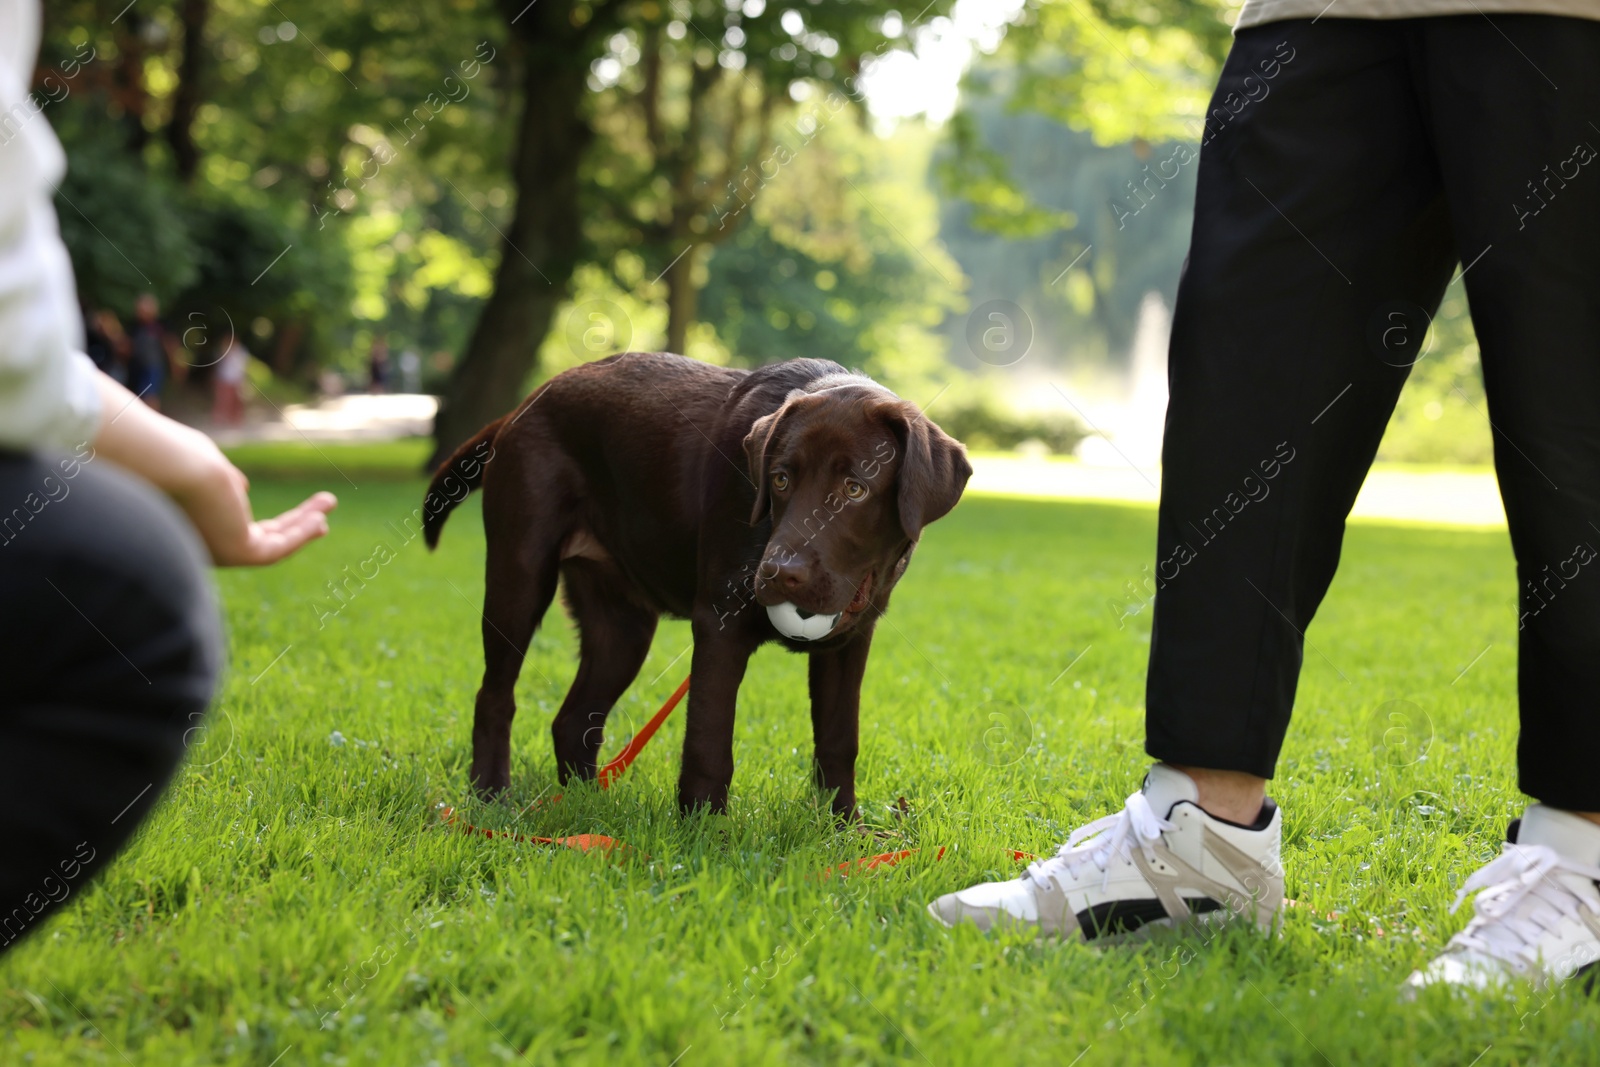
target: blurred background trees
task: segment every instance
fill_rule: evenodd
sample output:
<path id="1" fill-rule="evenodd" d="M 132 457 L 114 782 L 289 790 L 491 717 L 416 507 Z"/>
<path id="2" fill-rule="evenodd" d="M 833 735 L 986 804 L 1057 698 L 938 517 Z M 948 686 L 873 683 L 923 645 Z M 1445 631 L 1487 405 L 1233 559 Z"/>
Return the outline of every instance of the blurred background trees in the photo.
<path id="1" fill-rule="evenodd" d="M 571 365 L 628 348 L 671 350 L 740 366 L 810 354 L 865 369 L 980 445 L 1010 448 L 1025 438 L 1068 451 L 1085 431 L 1045 380 L 1113 394 L 1126 383 L 1149 293 L 1170 305 L 1188 242 L 1195 167 L 1191 156 L 1236 8 L 1226 0 L 939 0 L 919 9 L 877 0 L 453 0 L 424 6 L 301 0 L 49 0 L 33 100 L 67 146 L 70 167 L 56 202 L 86 308 L 129 316 L 139 293 L 151 292 L 199 377 L 235 332 L 252 350 L 270 401 L 307 396 L 333 374 L 359 388 L 374 345 L 420 357 L 421 386 L 443 398 L 435 433 L 441 453 L 511 407 L 536 382 Z M 1392 459 L 1477 462 L 1487 455 L 1474 348 L 1458 286 L 1450 292 L 1384 451 Z M 1004 368 L 973 344 L 973 316 L 1001 301 L 1032 338 L 1026 361 Z M 915 99 L 932 59 L 954 47 L 973 53 L 955 108 Z"/>

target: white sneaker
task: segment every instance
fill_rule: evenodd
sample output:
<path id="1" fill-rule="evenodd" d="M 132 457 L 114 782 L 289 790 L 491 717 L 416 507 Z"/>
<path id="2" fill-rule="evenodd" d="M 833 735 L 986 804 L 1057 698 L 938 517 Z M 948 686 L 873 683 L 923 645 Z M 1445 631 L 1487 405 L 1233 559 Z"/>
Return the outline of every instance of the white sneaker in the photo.
<path id="1" fill-rule="evenodd" d="M 1414 971 L 1406 981 L 1409 992 L 1437 983 L 1489 991 L 1520 979 L 1545 987 L 1592 971 L 1600 956 L 1600 826 L 1568 812 L 1534 803 L 1510 827 L 1500 856 L 1473 874 L 1461 888 L 1452 912 L 1476 889 L 1475 917 L 1424 970 Z"/>
<path id="2" fill-rule="evenodd" d="M 1255 825 L 1246 827 L 1210 816 L 1197 805 L 1197 786 L 1185 773 L 1158 763 L 1148 772 L 1142 791 L 1129 796 L 1123 811 L 1078 828 L 1055 857 L 1033 862 L 1020 879 L 983 884 L 943 896 L 928 906 L 929 913 L 948 927 L 967 922 L 985 930 L 1009 926 L 1034 928 L 1038 935 L 1091 941 L 1147 928 L 1247 913 L 1260 927 L 1269 928 L 1284 896 L 1280 857 L 1281 813 L 1268 798 Z"/>

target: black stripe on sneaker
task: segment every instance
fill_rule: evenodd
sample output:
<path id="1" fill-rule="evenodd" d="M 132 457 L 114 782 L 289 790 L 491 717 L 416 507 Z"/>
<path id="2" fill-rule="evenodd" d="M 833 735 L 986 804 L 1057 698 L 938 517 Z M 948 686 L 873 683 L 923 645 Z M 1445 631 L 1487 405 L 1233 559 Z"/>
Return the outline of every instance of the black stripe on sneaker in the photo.
<path id="1" fill-rule="evenodd" d="M 1094 905 L 1077 913 L 1077 922 L 1086 940 L 1109 935 L 1130 933 L 1147 924 L 1167 920 L 1169 916 L 1164 905 L 1158 898 L 1111 900 Z M 1202 914 L 1222 909 L 1222 904 L 1210 898 L 1183 898 L 1191 914 Z"/>

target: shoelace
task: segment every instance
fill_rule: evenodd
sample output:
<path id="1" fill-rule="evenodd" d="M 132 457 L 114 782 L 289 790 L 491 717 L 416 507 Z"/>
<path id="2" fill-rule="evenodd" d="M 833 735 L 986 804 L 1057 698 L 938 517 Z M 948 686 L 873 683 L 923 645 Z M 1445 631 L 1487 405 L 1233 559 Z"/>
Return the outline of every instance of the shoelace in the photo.
<path id="1" fill-rule="evenodd" d="M 1142 792 L 1136 792 L 1129 796 L 1122 811 L 1091 822 L 1074 831 L 1055 856 L 1030 864 L 1025 874 L 1037 883 L 1050 876 L 1052 868 L 1064 866 L 1069 876 L 1074 876 L 1081 865 L 1092 862 L 1103 873 L 1102 888 L 1109 882 L 1111 860 L 1130 858 L 1133 847 L 1138 847 L 1147 859 L 1154 863 L 1156 859 L 1153 846 L 1160 839 L 1162 832 L 1175 829 L 1175 825 L 1157 815 Z"/>
<path id="2" fill-rule="evenodd" d="M 1474 901 L 1475 916 L 1465 929 L 1452 938 L 1452 945 L 1476 951 L 1520 969 L 1539 964 L 1538 939 L 1563 919 L 1577 915 L 1582 908 L 1600 914 L 1600 902 L 1578 894 L 1558 877 L 1559 873 L 1575 874 L 1591 881 L 1600 880 L 1600 868 L 1576 863 L 1547 846 L 1506 843 L 1500 856 L 1471 875 L 1459 891 L 1450 912 L 1454 913 L 1472 892 L 1480 891 Z"/>

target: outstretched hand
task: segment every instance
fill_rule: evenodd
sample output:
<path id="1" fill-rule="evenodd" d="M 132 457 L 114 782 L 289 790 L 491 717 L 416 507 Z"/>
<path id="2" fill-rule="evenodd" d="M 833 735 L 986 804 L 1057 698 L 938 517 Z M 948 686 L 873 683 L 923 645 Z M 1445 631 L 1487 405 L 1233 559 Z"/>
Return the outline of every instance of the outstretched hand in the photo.
<path id="1" fill-rule="evenodd" d="M 338 504 L 332 493 L 318 492 L 297 506 L 273 518 L 255 521 L 248 495 L 249 479 L 202 433 L 163 416 L 136 400 L 131 393 L 102 373 L 99 378 L 104 415 L 94 446 L 97 452 L 162 489 L 186 513 L 218 566 L 266 565 L 279 561 L 328 532 L 327 514 Z"/>
<path id="2" fill-rule="evenodd" d="M 329 529 L 326 514 L 337 506 L 337 498 L 331 493 L 322 490 L 280 516 L 251 523 L 243 551 L 238 559 L 226 561 L 250 565 L 271 564 L 295 552 L 308 542 L 325 536 Z"/>
<path id="3" fill-rule="evenodd" d="M 322 491 L 274 518 L 254 520 L 248 495 L 249 479 L 224 458 L 227 467 L 228 491 L 198 500 L 186 509 L 218 566 L 250 566 L 271 564 L 294 553 L 307 543 L 328 533 L 327 513 L 338 505 L 333 493 Z"/>

